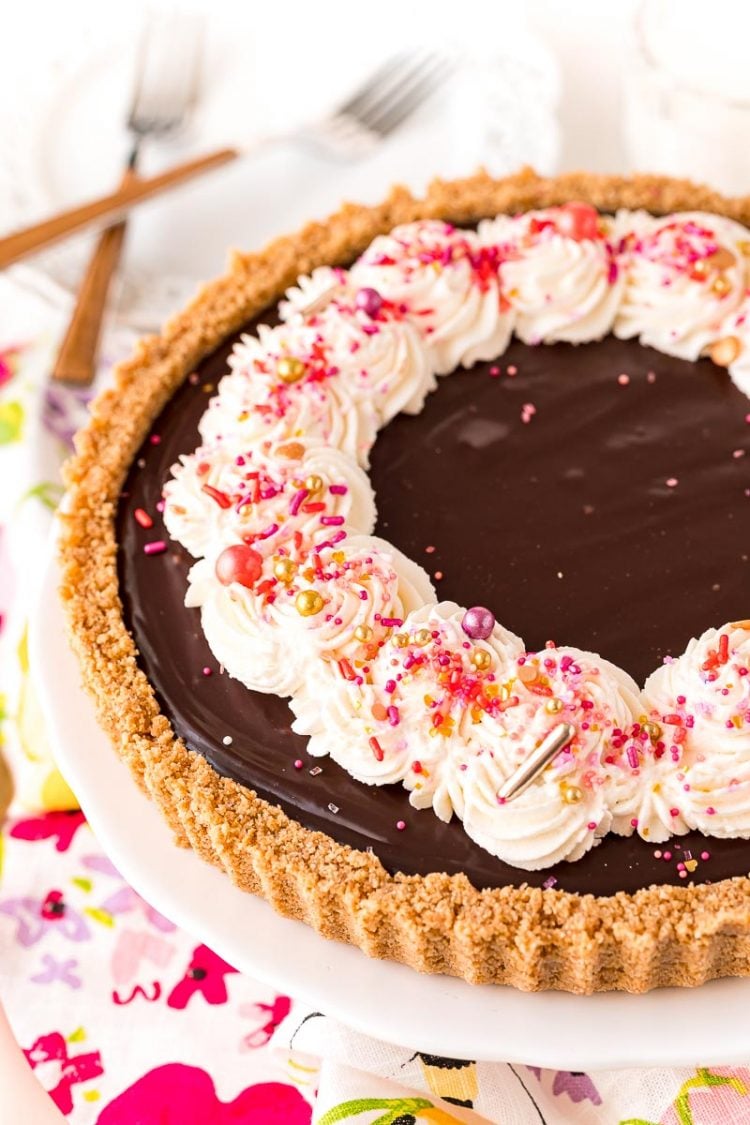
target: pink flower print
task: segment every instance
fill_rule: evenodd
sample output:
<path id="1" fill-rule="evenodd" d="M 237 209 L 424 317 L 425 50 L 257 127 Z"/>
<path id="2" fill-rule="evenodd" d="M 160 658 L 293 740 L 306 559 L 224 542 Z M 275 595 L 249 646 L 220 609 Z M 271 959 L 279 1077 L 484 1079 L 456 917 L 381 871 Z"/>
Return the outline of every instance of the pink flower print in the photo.
<path id="1" fill-rule="evenodd" d="M 660 1119 L 659 1125 L 740 1125 L 750 1125 L 750 1071 L 746 1068 L 702 1068 L 683 1084 L 674 1102 Z"/>
<path id="2" fill-rule="evenodd" d="M 58 960 L 51 954 L 45 953 L 42 958 L 42 962 L 45 966 L 44 970 L 31 977 L 31 981 L 40 984 L 47 984 L 59 981 L 74 989 L 81 988 L 82 981 L 74 972 L 79 962 L 75 959 Z"/>
<path id="3" fill-rule="evenodd" d="M 243 1049 L 253 1049 L 263 1047 L 269 1042 L 274 1031 L 289 1014 L 291 1007 L 291 999 L 283 995 L 277 995 L 272 1004 L 260 1003 L 242 1005 L 239 1009 L 239 1015 L 254 1018 L 261 1018 L 262 1022 L 258 1027 L 243 1037 L 242 1044 Z"/>
<path id="4" fill-rule="evenodd" d="M 214 1005 L 226 1003 L 228 997 L 227 987 L 224 979 L 226 975 L 238 971 L 204 945 L 199 945 L 194 949 L 191 961 L 183 978 L 173 988 L 166 1002 L 170 1008 L 184 1009 L 193 995 L 198 992 L 202 993 L 207 1003 Z"/>
<path id="5" fill-rule="evenodd" d="M 40 1036 L 29 1050 L 24 1050 L 24 1055 L 34 1071 L 45 1064 L 54 1064 L 46 1067 L 43 1085 L 58 1108 L 65 1116 L 73 1111 L 72 1086 L 87 1081 L 104 1074 L 99 1051 L 92 1052 L 72 1057 L 68 1056 L 66 1040 L 59 1032 L 53 1032 L 46 1035 Z M 50 1070 L 56 1081 L 54 1085 L 48 1085 Z"/>
<path id="6" fill-rule="evenodd" d="M 66 811 L 50 812 L 37 817 L 21 820 L 15 823 L 11 829 L 10 834 L 12 838 L 33 841 L 56 838 L 56 850 L 61 853 L 68 850 L 78 829 L 85 823 L 85 818 L 82 812 L 75 810 Z"/>
<path id="7" fill-rule="evenodd" d="M 18 358 L 23 349 L 21 345 L 10 345 L 0 349 L 0 389 L 12 380 L 18 368 Z"/>
<path id="8" fill-rule="evenodd" d="M 144 931 L 138 932 L 126 929 L 120 933 L 112 955 L 111 968 L 114 983 L 118 986 L 127 984 L 136 977 L 144 960 L 149 962 L 160 969 L 165 969 L 176 951 L 176 946 L 160 937 Z"/>
<path id="9" fill-rule="evenodd" d="M 51 911 L 48 899 L 40 900 L 27 895 L 0 901 L 0 915 L 5 914 L 17 922 L 16 941 L 28 949 L 52 933 L 56 933 L 66 940 L 74 942 L 80 942 L 90 939 L 90 930 L 83 917 L 61 899 L 56 899 L 55 909 Z"/>
<path id="10" fill-rule="evenodd" d="M 579 1103 L 586 1100 L 597 1106 L 602 1104 L 602 1098 L 589 1076 L 582 1072 L 556 1071 L 552 1089 L 553 1095 L 567 1094 L 574 1103 Z"/>
<path id="11" fill-rule="evenodd" d="M 276 1082 L 264 1083 L 245 1088 L 233 1101 L 224 1102 L 219 1099 L 213 1081 L 205 1070 L 177 1063 L 170 1063 L 150 1071 L 106 1106 L 100 1114 L 96 1125 L 210 1125 L 310 1125 L 311 1108 L 293 1086 Z"/>

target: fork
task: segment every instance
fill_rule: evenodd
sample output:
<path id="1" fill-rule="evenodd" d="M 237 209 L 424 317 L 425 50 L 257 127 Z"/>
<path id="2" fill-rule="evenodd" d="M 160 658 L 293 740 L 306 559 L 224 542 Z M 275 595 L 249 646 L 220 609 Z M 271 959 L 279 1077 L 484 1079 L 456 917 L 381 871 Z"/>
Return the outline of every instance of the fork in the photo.
<path id="1" fill-rule="evenodd" d="M 162 139 L 174 134 L 182 128 L 199 97 L 201 81 L 202 45 L 201 37 L 202 23 L 198 17 L 185 16 L 169 19 L 165 16 L 152 17 L 144 30 L 138 52 L 132 98 L 126 120 L 126 128 L 132 140 L 120 186 L 127 187 L 137 179 L 137 166 L 143 143 L 150 139 Z M 52 372 L 52 379 L 85 387 L 93 382 L 103 319 L 110 287 L 121 257 L 126 231 L 126 220 L 122 219 L 108 228 L 100 235 L 85 272 L 67 331 L 60 347 Z"/>
<path id="2" fill-rule="evenodd" d="M 384 63 L 369 79 L 333 112 L 303 127 L 256 141 L 250 154 L 277 144 L 301 143 L 334 158 L 353 160 L 365 156 L 401 124 L 455 68 L 452 59 L 434 52 L 403 52 Z M 134 169 L 128 168 L 119 190 L 93 201 L 72 208 L 42 222 L 0 238 L 0 270 L 56 241 L 105 219 L 120 216 L 134 206 L 202 172 L 225 163 L 239 155 L 236 149 L 224 149 L 185 163 L 149 179 L 134 178 Z M 74 320 L 84 324 L 72 325 L 56 369 L 56 378 L 85 385 L 91 380 L 106 289 L 120 255 L 124 226 L 119 233 L 105 239 L 100 259 L 95 257 L 83 283 Z M 196 75 L 192 94 L 184 96 L 183 113 L 164 114 L 170 128 L 161 127 L 161 136 L 178 126 L 198 95 Z M 149 128 L 135 141 L 160 130 Z M 84 351 L 72 345 L 80 339 L 85 343 Z M 138 119 L 153 125 L 152 115 Z M 77 358 L 82 354 L 89 356 L 85 364 Z"/>
<path id="3" fill-rule="evenodd" d="M 274 142 L 296 142 L 317 149 L 325 155 L 347 160 L 359 159 L 367 155 L 402 123 L 436 88 L 451 73 L 453 66 L 450 59 L 435 51 L 404 51 L 386 60 L 351 96 L 328 115 L 277 138 L 270 138 Z"/>

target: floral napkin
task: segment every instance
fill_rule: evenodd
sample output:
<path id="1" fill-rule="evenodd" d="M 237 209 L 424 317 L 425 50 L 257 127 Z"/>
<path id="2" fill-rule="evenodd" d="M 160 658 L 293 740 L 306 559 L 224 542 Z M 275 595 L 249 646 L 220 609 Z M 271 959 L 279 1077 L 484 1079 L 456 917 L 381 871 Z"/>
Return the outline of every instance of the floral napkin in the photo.
<path id="1" fill-rule="evenodd" d="M 53 511 L 60 497 L 59 464 L 85 411 L 85 395 L 48 389 L 46 373 L 67 312 L 0 277 L 0 755 L 10 760 L 16 781 L 16 799 L 0 834 L 0 997 L 26 1061 L 50 1096 L 49 1122 L 67 1119 L 80 1125 L 336 1125 L 404 1125 L 496 1122 L 505 1125 L 600 1125 L 750 1125 L 750 1068 L 697 1068 L 580 1073 L 438 1057 L 371 1039 L 243 975 L 140 898 L 101 851 L 50 755 L 27 657 L 27 614 L 47 551 Z M 0 1122 L 24 1120 L 24 1107 L 9 1106 L 10 1073 L 18 1058 L 4 1048 L 0 1023 Z M 122 326 L 108 335 L 101 377 L 132 346 L 133 332 Z M 8 792 L 7 772 L 0 763 L 0 819 Z"/>

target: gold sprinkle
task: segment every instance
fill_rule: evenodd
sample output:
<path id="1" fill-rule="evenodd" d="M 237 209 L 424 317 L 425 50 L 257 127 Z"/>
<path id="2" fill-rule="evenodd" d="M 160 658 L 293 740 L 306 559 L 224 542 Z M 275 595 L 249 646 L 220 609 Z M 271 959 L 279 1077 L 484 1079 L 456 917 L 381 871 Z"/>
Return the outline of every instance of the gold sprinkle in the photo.
<path id="1" fill-rule="evenodd" d="M 423 647 L 429 643 L 432 639 L 431 632 L 426 629 L 419 629 L 414 636 L 414 643 L 420 647 Z"/>
<path id="2" fill-rule="evenodd" d="M 538 677 L 538 669 L 532 664 L 523 664 L 518 669 L 517 676 L 523 683 L 528 684 L 533 683 Z"/>
<path id="3" fill-rule="evenodd" d="M 317 493 L 323 489 L 324 483 L 321 477 L 315 473 L 306 478 L 304 486 L 310 493 Z"/>
<path id="4" fill-rule="evenodd" d="M 564 785 L 562 792 L 563 801 L 567 804 L 575 804 L 580 802 L 583 798 L 583 791 L 578 786 Z"/>
<path id="5" fill-rule="evenodd" d="M 367 625 L 359 625 L 355 630 L 355 638 L 359 641 L 363 643 L 370 641 L 373 635 L 373 631 L 371 627 Z"/>
<path id="6" fill-rule="evenodd" d="M 298 613 L 302 616 L 313 616 L 320 612 L 324 606 L 324 600 L 320 593 L 312 589 L 304 590 L 297 594 L 295 601 L 295 606 Z"/>
<path id="7" fill-rule="evenodd" d="M 562 710 L 563 704 L 561 700 L 553 697 L 553 698 L 547 700 L 545 704 L 545 709 L 548 713 L 555 714 Z"/>
<path id="8" fill-rule="evenodd" d="M 284 557 L 277 560 L 274 565 L 274 574 L 276 578 L 285 583 L 289 583 L 295 575 L 297 570 L 297 564 L 289 558 Z"/>
<path id="9" fill-rule="evenodd" d="M 477 648 L 472 651 L 470 659 L 472 664 L 478 671 L 483 671 L 489 668 L 492 662 L 491 654 L 485 649 Z"/>
<path id="10" fill-rule="evenodd" d="M 407 646 L 409 641 L 408 635 L 404 633 L 398 633 L 392 636 L 392 640 L 395 646 L 399 648 L 403 648 Z"/>
<path id="11" fill-rule="evenodd" d="M 652 721 L 647 721 L 643 723 L 643 728 L 651 741 L 655 742 L 659 740 L 662 734 L 662 729 L 659 724 Z"/>
<path id="12" fill-rule="evenodd" d="M 740 340 L 735 336 L 727 336 L 715 342 L 709 349 L 709 355 L 712 361 L 718 366 L 727 367 L 739 356 L 742 350 L 742 345 Z"/>
<path id="13" fill-rule="evenodd" d="M 278 455 L 291 460 L 300 460 L 304 454 L 304 446 L 299 442 L 291 441 L 278 446 L 276 451 Z"/>
<path id="14" fill-rule="evenodd" d="M 303 361 L 296 357 L 287 356 L 280 359 L 277 364 L 277 374 L 280 380 L 286 384 L 293 384 L 302 379 L 305 373 L 305 365 Z"/>
<path id="15" fill-rule="evenodd" d="M 704 261 L 713 268 L 718 271 L 723 271 L 736 266 L 737 262 L 735 255 L 726 247 L 720 247 Z"/>
<path id="16" fill-rule="evenodd" d="M 731 290 L 732 286 L 730 280 L 723 274 L 719 274 L 712 283 L 711 288 L 713 293 L 720 297 L 727 295 Z"/>

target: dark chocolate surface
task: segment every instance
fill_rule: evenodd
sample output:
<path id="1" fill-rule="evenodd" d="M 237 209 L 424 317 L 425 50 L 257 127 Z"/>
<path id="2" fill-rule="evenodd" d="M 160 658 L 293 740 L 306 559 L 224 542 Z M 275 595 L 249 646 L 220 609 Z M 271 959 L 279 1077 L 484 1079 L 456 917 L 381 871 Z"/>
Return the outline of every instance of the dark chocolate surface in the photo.
<path id="1" fill-rule="evenodd" d="M 597 344 L 530 348 L 515 342 L 497 365 L 483 364 L 445 379 L 417 418 L 400 416 L 380 434 L 372 456 L 371 478 L 376 491 L 380 533 L 442 580 L 437 581 L 438 597 L 487 606 L 533 650 L 549 639 L 602 653 L 642 682 L 667 653 L 681 653 L 690 637 L 706 628 L 750 615 L 750 456 L 734 457 L 735 450 L 750 450 L 749 401 L 707 360 L 693 365 L 611 337 Z M 695 859 L 710 851 L 691 877 L 696 882 L 750 873 L 750 842 L 709 840 L 696 833 L 663 845 L 672 860 L 656 859 L 652 845 L 610 836 L 579 861 L 532 874 L 508 867 L 472 843 L 457 822 L 444 826 L 431 811 L 413 811 L 401 787 L 365 787 L 328 760 L 309 760 L 304 739 L 291 733 L 286 701 L 249 691 L 219 671 L 203 637 L 198 612 L 182 606 L 190 557 L 174 543 L 165 555 L 145 556 L 143 543 L 166 535 L 155 507 L 172 462 L 197 446 L 197 423 L 224 368 L 228 345 L 202 364 L 197 383 L 186 382 L 153 426 L 160 443 L 145 442 L 124 486 L 118 519 L 120 581 L 126 621 L 133 633 L 144 669 L 177 733 L 221 773 L 241 781 L 303 824 L 359 848 L 371 847 L 391 872 L 466 872 L 477 887 L 545 883 L 552 875 L 560 889 L 605 894 L 661 883 L 680 883 L 676 863 L 688 848 Z M 139 506 L 157 518 L 154 529 L 145 532 L 132 517 Z M 520 418 L 527 403 L 537 411 L 526 424 Z"/>

